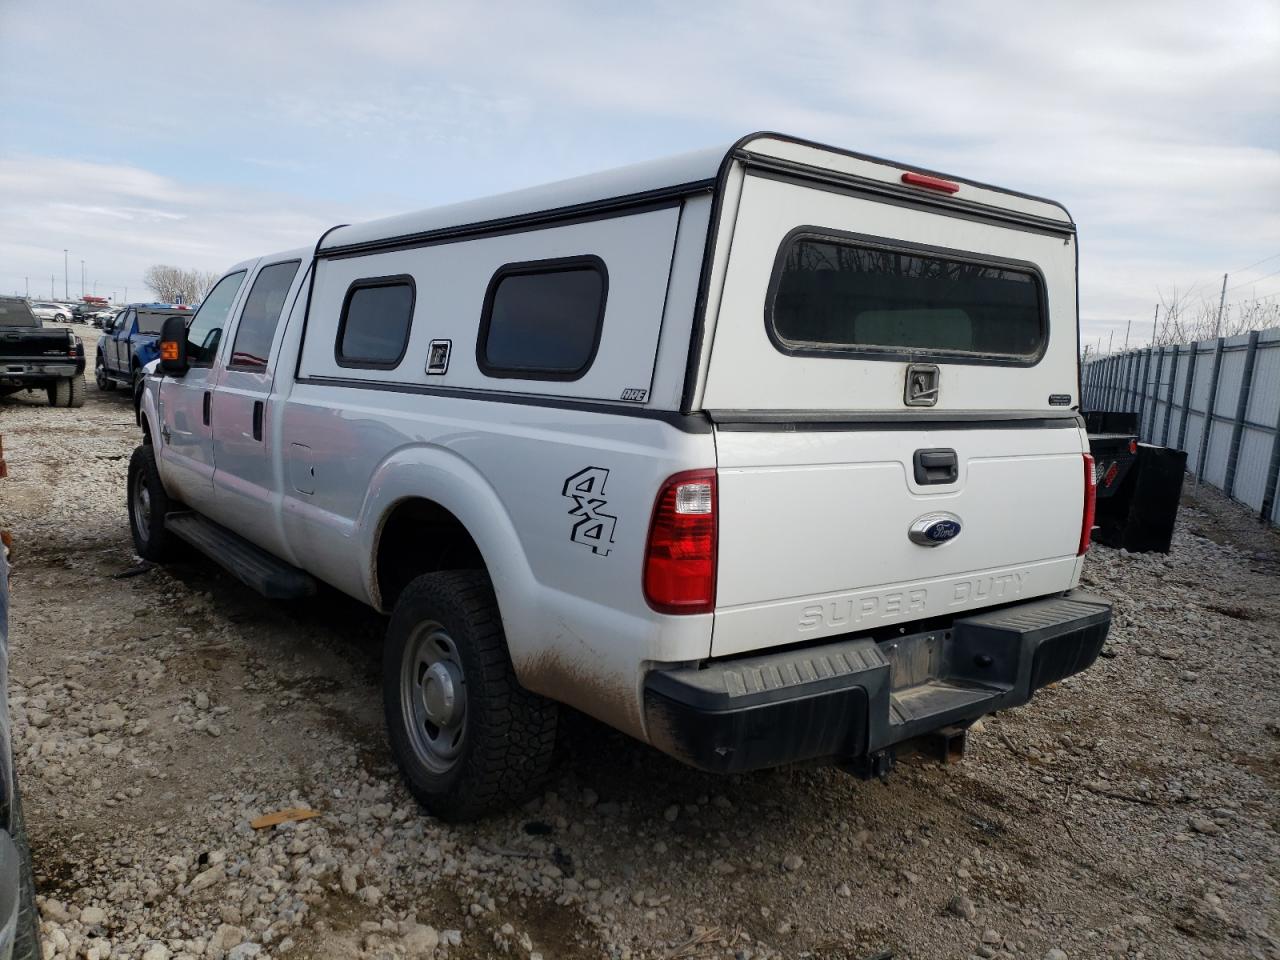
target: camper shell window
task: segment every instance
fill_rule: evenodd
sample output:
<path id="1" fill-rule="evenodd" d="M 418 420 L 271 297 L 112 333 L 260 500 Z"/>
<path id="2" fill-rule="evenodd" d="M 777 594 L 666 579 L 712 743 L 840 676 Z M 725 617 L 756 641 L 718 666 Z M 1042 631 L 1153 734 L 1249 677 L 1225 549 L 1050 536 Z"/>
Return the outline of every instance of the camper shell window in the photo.
<path id="1" fill-rule="evenodd" d="M 780 247 L 766 300 L 766 328 L 777 349 L 790 354 L 910 360 L 933 358 L 965 363 L 990 363 L 1031 366 L 1042 357 L 1047 343 L 1048 326 L 1043 277 L 1033 264 L 993 259 L 980 255 L 802 226 L 786 236 Z"/>
<path id="2" fill-rule="evenodd" d="M 608 288 L 607 268 L 599 257 L 585 256 L 504 265 L 494 275 L 486 293 L 477 344 L 477 365 L 490 377 L 572 381 L 581 378 L 591 366 L 599 346 Z"/>
<path id="3" fill-rule="evenodd" d="M 406 353 L 417 290 L 411 276 L 402 275 L 357 280 L 349 287 L 344 300 L 335 343 L 335 361 L 341 367 L 371 369 L 395 369 Z"/>

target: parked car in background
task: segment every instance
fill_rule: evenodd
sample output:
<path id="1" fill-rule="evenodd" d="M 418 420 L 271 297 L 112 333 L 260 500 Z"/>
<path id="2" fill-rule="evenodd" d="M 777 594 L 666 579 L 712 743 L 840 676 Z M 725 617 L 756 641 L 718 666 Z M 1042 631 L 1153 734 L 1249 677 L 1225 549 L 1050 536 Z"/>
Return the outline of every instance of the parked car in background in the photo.
<path id="1" fill-rule="evenodd" d="M 73 322 L 89 323 L 93 315 L 109 307 L 109 302 L 101 298 L 90 298 L 73 305 L 71 318 Z"/>
<path id="2" fill-rule="evenodd" d="M 581 710 L 698 768 L 726 774 L 819 759 L 870 777 L 888 774 L 897 749 L 920 739 L 953 757 L 969 725 L 1093 664 L 1109 631 L 1110 605 L 1077 590 L 1093 524 L 1095 479 L 1079 405 L 1075 224 L 1060 204 L 782 136 L 756 133 L 723 148 L 327 232 L 316 245 L 238 263 L 215 285 L 190 323 L 166 320 L 156 375 L 143 381 L 142 441 L 129 463 L 128 506 L 137 553 L 156 562 L 181 538 L 269 597 L 306 597 L 319 579 L 390 615 L 381 670 L 390 745 L 412 792 L 437 816 L 463 820 L 524 801 L 549 769 L 557 743 L 558 703 Z"/>
<path id="3" fill-rule="evenodd" d="M 9 539 L 6 532 L 0 530 L 0 956 L 14 960 L 36 960 L 41 956 L 31 854 L 25 827 L 12 747 L 11 721 L 8 702 L 8 679 Z M 2 436 L 0 436 L 0 481 L 7 475 Z"/>
<path id="4" fill-rule="evenodd" d="M 99 310 L 90 315 L 89 320 L 93 327 L 101 329 L 105 327 L 108 322 L 124 311 L 113 308 L 108 308 Z"/>
<path id="5" fill-rule="evenodd" d="M 69 322 L 71 315 L 71 308 L 65 304 L 41 301 L 32 301 L 29 306 L 31 311 L 38 319 L 59 322 Z"/>
<path id="6" fill-rule="evenodd" d="M 95 364 L 95 380 L 100 390 L 111 391 L 118 385 L 133 386 L 140 380 L 144 366 L 158 357 L 158 339 L 164 320 L 171 316 L 191 317 L 192 311 L 188 306 L 160 303 L 130 304 L 123 310 L 106 334 L 98 342 Z"/>
<path id="7" fill-rule="evenodd" d="M 84 378 L 85 355 L 83 341 L 69 329 L 44 326 L 44 322 L 33 313 L 26 300 L 15 297 L 0 297 L 0 397 L 23 390 L 44 389 L 47 393 L 49 404 L 53 406 L 78 407 L 84 404 L 86 392 Z"/>

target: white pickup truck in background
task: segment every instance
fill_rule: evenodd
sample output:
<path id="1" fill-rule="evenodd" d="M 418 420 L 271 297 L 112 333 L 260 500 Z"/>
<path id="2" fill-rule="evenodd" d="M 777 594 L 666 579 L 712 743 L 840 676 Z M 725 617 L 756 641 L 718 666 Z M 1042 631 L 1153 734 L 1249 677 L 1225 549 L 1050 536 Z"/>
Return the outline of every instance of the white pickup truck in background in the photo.
<path id="1" fill-rule="evenodd" d="M 562 702 L 706 770 L 733 772 L 822 758 L 870 775 L 888 772 L 896 748 L 925 736 L 957 737 L 982 714 L 1026 702 L 1038 688 L 1091 665 L 1111 623 L 1107 604 L 1075 592 L 1092 526 L 1094 476 L 1079 407 L 1075 225 L 1062 207 L 1046 201 L 773 134 L 754 134 L 726 147 L 496 197 L 329 231 L 313 247 L 243 261 L 218 281 L 186 330 L 180 318 L 167 322 L 158 366 L 141 395 L 143 442 L 130 462 L 129 511 L 137 552 L 158 561 L 180 537 L 271 598 L 304 596 L 322 581 L 389 614 L 383 689 L 390 742 L 411 789 L 431 812 L 454 820 L 475 817 L 527 797 L 550 766 Z"/>

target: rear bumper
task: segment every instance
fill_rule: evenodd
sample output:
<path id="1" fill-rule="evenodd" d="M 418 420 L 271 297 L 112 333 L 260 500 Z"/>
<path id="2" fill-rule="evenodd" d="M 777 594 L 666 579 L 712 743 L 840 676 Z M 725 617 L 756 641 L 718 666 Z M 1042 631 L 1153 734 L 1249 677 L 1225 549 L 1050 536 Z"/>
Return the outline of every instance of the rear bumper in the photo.
<path id="1" fill-rule="evenodd" d="M 816 758 L 860 759 L 944 727 L 967 723 L 992 711 L 1026 703 L 1038 688 L 1090 667 L 1099 654 L 1111 623 L 1111 607 L 1096 597 L 1074 592 L 959 618 L 948 627 L 882 641 L 863 636 L 790 651 L 651 672 L 646 679 L 644 701 L 649 738 L 659 748 L 695 766 L 713 772 L 734 773 Z"/>
<path id="2" fill-rule="evenodd" d="M 82 360 L 79 364 L 73 359 L 69 360 L 50 361 L 0 360 L 0 379 L 17 380 L 44 380 L 69 377 L 83 371 Z"/>

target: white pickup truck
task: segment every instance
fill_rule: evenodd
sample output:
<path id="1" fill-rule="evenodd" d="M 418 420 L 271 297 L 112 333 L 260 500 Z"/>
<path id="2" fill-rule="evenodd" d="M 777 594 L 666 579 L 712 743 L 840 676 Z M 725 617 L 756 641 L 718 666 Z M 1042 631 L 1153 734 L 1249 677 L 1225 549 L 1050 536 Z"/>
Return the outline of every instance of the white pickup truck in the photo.
<path id="1" fill-rule="evenodd" d="M 1091 665 L 1111 623 L 1107 604 L 1075 592 L 1092 528 L 1094 477 L 1079 407 L 1075 224 L 1059 204 L 774 134 L 752 134 L 729 146 L 519 192 L 327 231 L 313 247 L 242 261 L 218 281 L 188 326 L 170 319 L 139 403 L 143 440 L 129 465 L 129 511 L 137 552 L 158 561 L 180 537 L 271 598 L 306 596 L 320 580 L 390 615 L 382 674 L 389 739 L 411 790 L 437 816 L 464 820 L 524 799 L 551 764 L 559 704 L 568 704 L 707 771 L 738 772 L 802 760 L 835 761 L 867 776 L 887 773 L 898 746 L 928 736 L 953 739 L 982 714 L 1026 702 L 1036 689 Z"/>

